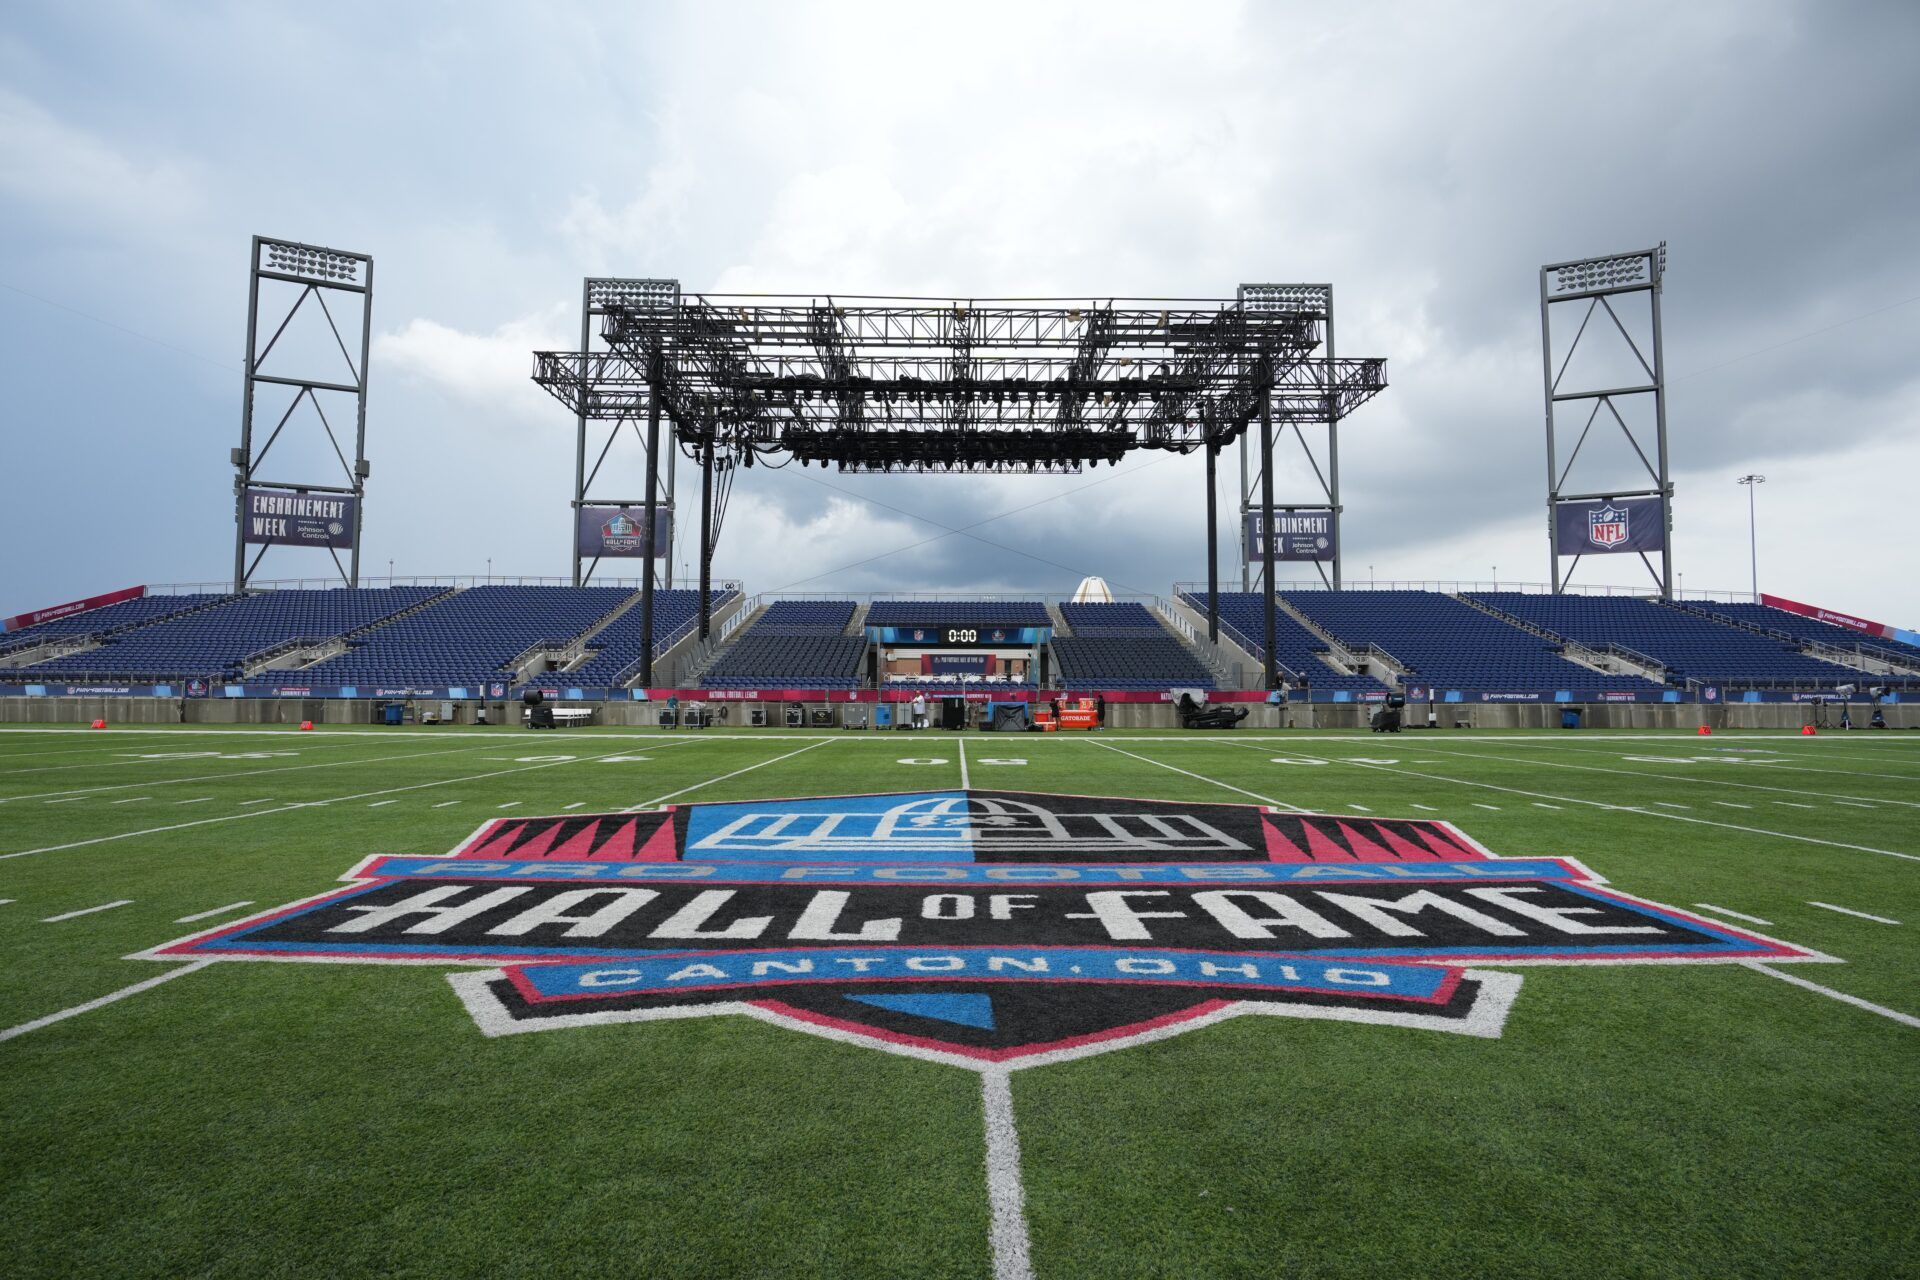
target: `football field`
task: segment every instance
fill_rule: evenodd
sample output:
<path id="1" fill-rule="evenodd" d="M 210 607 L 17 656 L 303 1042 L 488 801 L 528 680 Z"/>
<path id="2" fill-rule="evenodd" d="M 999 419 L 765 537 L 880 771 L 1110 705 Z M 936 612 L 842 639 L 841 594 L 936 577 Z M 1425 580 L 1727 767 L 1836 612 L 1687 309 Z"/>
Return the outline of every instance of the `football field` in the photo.
<path id="1" fill-rule="evenodd" d="M 37 1276 L 1231 1277 L 1920 1275 L 1920 734 L 1292 733 L 1050 735 L 248 728 L 94 730 L 0 727 L 0 1275 Z"/>

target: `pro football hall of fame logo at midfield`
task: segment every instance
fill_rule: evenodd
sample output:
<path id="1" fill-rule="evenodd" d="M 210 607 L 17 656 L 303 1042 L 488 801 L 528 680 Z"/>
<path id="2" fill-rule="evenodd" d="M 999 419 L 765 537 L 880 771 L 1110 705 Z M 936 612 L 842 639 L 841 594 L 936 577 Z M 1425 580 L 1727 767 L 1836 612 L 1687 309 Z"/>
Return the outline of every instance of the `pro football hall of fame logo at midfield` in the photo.
<path id="1" fill-rule="evenodd" d="M 983 1070 L 1036 1065 L 1097 1053 L 1247 1015 L 1340 1019 L 1497 1038 L 1523 984 L 1516 965 L 1828 960 L 1826 956 L 1615 891 L 1571 858 L 1495 856 L 1448 822 L 1291 813 L 1251 806 L 959 790 L 677 806 L 651 812 L 492 819 L 446 856 L 373 855 L 347 873 L 347 886 L 153 949 L 145 958 L 449 964 L 451 985 L 486 1034 L 735 1014 L 870 1047 Z"/>

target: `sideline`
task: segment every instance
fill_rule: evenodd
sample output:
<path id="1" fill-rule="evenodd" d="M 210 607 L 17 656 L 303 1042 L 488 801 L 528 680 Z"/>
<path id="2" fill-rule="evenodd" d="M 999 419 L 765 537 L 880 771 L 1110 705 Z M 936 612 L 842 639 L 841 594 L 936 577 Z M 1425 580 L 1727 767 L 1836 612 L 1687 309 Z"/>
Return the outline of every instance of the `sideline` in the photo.
<path id="1" fill-rule="evenodd" d="M 157 986 L 215 963 L 215 959 L 209 958 L 181 965 L 91 1001 L 0 1031 L 0 1043 L 21 1035 L 88 1012 Z"/>

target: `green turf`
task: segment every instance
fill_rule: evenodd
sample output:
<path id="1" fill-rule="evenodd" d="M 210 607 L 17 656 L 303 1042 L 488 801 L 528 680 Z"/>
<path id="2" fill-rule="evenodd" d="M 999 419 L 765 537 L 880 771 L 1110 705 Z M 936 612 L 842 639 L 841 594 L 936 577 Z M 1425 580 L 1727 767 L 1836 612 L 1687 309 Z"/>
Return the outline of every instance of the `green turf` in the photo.
<path id="1" fill-rule="evenodd" d="M 990 1276 L 979 1084 L 976 1075 L 732 1017 L 482 1037 L 436 967 L 222 963 L 0 1045 L 0 1275 Z M 1920 1031 L 1738 966 L 1531 967 L 1502 1039 L 1282 1018 L 1245 1018 L 1012 1077 L 1037 1276 L 1920 1275 Z M 177 730 L 0 732 L 0 856 L 0 883 L 1 1030 L 107 994 L 164 970 L 126 955 L 206 926 L 176 918 L 247 899 L 259 909 L 324 891 L 366 853 L 442 853 L 489 817 L 684 801 L 951 787 L 961 779 L 956 735 Z M 1294 734 L 965 737 L 973 786 L 1260 804 L 1453 820 L 1497 853 L 1577 856 L 1619 889 L 1685 908 L 1702 902 L 1770 920 L 1765 932 L 1845 960 L 1790 971 L 1893 1010 L 1920 1016 L 1920 735 Z M 122 899 L 130 905 L 53 924 L 44 917 Z M 1809 905 L 1831 903 L 1904 922 L 1890 926 Z"/>

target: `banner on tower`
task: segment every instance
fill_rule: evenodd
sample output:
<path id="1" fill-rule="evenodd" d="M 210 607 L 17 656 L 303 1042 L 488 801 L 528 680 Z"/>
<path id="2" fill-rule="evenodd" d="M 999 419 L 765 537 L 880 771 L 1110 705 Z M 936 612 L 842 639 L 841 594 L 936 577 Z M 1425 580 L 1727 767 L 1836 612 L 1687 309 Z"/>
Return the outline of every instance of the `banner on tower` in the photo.
<path id="1" fill-rule="evenodd" d="M 242 539 L 245 544 L 301 546 L 348 549 L 353 546 L 357 497 L 351 494 L 315 493 L 248 487 L 243 493 Z"/>
<path id="2" fill-rule="evenodd" d="M 656 509 L 652 539 L 647 538 L 644 503 L 628 506 L 581 506 L 578 510 L 579 554 L 584 557 L 646 558 L 650 552 L 655 559 L 665 554 L 672 512 L 670 504 L 658 503 Z"/>
<path id="3" fill-rule="evenodd" d="M 1337 548 L 1337 531 L 1334 511 L 1329 507 L 1275 509 L 1272 514 L 1276 538 L 1272 557 L 1277 561 L 1330 562 L 1335 559 Z M 1245 543 L 1247 563 L 1264 562 L 1265 513 L 1253 509 L 1245 514 Z"/>
<path id="4" fill-rule="evenodd" d="M 1562 556 L 1661 551 L 1665 545 L 1665 532 L 1659 498 L 1654 497 L 1562 501 L 1555 508 L 1558 548 Z"/>

